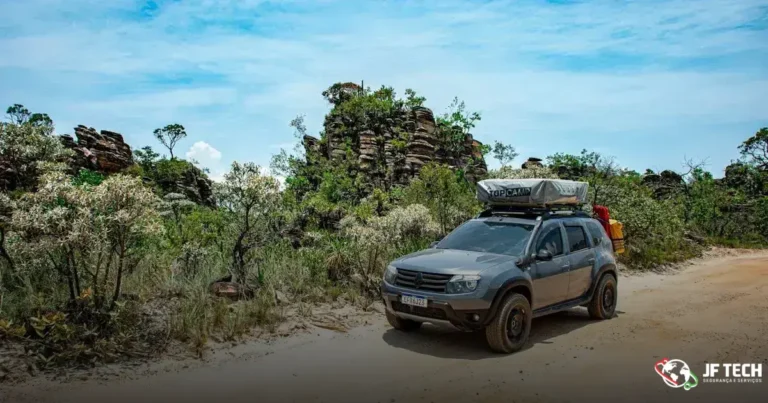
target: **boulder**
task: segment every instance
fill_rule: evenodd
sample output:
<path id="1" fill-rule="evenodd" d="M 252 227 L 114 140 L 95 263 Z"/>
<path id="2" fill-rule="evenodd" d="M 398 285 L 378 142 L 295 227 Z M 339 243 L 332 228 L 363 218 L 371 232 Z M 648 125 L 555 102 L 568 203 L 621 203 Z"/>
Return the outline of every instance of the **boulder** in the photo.
<path id="1" fill-rule="evenodd" d="M 542 162 L 542 159 L 534 157 L 530 157 L 529 159 L 522 164 L 522 169 L 538 168 L 543 166 Z"/>
<path id="2" fill-rule="evenodd" d="M 74 151 L 74 156 L 69 160 L 74 172 L 76 172 L 83 168 L 107 174 L 120 172 L 134 164 L 131 147 L 125 143 L 122 134 L 105 130 L 98 132 L 93 128 L 80 125 L 75 128 L 76 141 L 71 135 L 60 136 L 60 140 L 65 147 Z"/>

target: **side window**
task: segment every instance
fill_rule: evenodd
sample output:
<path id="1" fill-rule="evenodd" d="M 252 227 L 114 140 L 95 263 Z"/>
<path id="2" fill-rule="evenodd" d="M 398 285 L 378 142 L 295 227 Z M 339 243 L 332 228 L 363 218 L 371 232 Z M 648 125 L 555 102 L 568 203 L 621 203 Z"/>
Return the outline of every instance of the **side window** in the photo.
<path id="1" fill-rule="evenodd" d="M 581 225 L 572 225 L 570 226 L 566 225 L 565 227 L 571 252 L 573 252 L 588 248 L 588 245 L 585 232 Z"/>
<path id="2" fill-rule="evenodd" d="M 560 225 L 552 225 L 547 228 L 545 228 L 536 245 L 536 252 L 543 249 L 549 250 L 554 257 L 564 253 L 564 248 Z"/>
<path id="3" fill-rule="evenodd" d="M 593 246 L 597 246 L 600 241 L 606 237 L 603 227 L 597 223 L 589 220 L 586 224 L 590 234 L 592 238 L 592 242 Z"/>

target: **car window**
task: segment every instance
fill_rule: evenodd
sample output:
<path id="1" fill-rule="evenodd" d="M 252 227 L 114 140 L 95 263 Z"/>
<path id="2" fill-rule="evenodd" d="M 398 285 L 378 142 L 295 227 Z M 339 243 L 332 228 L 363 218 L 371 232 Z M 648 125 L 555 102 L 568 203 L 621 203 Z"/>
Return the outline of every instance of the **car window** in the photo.
<path id="1" fill-rule="evenodd" d="M 563 241 L 560 227 L 558 224 L 544 229 L 541 236 L 538 241 L 536 246 L 535 253 L 543 249 L 549 250 L 554 257 L 564 253 Z"/>
<path id="2" fill-rule="evenodd" d="M 587 221 L 587 227 L 592 238 L 592 242 L 593 246 L 597 246 L 600 239 L 604 239 L 605 235 L 603 227 L 597 223 L 592 221 Z"/>
<path id="3" fill-rule="evenodd" d="M 588 244 L 586 239 L 586 235 L 582 226 L 580 225 L 566 225 L 565 227 L 569 245 L 571 253 L 573 252 L 588 248 Z"/>
<path id="4" fill-rule="evenodd" d="M 516 256 L 522 254 L 534 228 L 534 224 L 527 224 L 504 222 L 495 222 L 480 220 L 473 220 L 465 223 L 449 234 L 435 246 L 439 249 L 450 249 L 492 253 Z"/>

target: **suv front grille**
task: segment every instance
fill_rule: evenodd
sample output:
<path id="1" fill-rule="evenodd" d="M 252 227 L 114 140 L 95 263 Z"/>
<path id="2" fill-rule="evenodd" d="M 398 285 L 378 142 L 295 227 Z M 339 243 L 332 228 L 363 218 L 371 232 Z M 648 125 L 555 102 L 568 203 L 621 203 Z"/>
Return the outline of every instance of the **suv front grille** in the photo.
<path id="1" fill-rule="evenodd" d="M 393 310 L 418 316 L 430 318 L 434 319 L 447 320 L 447 316 L 446 312 L 440 309 L 436 308 L 426 308 L 407 305 L 401 303 L 394 300 L 391 304 Z"/>
<path id="2" fill-rule="evenodd" d="M 401 269 L 397 269 L 396 285 L 405 288 L 416 289 L 439 293 L 445 293 L 446 289 L 446 285 L 453 275 L 443 274 L 426 273 Z"/>

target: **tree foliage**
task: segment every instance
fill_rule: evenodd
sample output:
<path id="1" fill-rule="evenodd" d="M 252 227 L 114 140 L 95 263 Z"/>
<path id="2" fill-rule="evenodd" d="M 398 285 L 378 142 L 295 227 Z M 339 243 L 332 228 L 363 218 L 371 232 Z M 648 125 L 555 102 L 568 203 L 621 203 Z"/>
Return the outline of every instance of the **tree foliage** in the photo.
<path id="1" fill-rule="evenodd" d="M 36 193 L 27 193 L 20 199 L 12 217 L 12 229 L 23 242 L 18 253 L 36 262 L 41 259 L 46 263 L 33 268 L 37 270 L 47 267 L 54 271 L 68 287 L 70 301 L 74 301 L 86 289 L 92 290 L 100 306 L 108 301 L 110 308 L 114 307 L 120 296 L 123 275 L 137 266 L 142 257 L 142 243 L 146 237 L 161 231 L 155 206 L 156 196 L 136 178 L 120 175 L 111 176 L 97 186 L 83 185 L 79 187 L 61 173 L 52 173 L 43 177 L 41 186 Z M 109 284 L 113 284 L 111 293 L 105 292 Z"/>
<path id="2" fill-rule="evenodd" d="M 497 159 L 502 167 L 505 166 L 517 157 L 518 155 L 514 146 L 496 141 L 495 140 L 492 150 L 494 158 Z"/>
<path id="3" fill-rule="evenodd" d="M 481 113 L 476 111 L 471 112 L 466 109 L 466 104 L 457 97 L 455 97 L 449 107 L 447 112 L 436 118 L 437 132 L 442 147 L 442 151 L 452 156 L 460 155 L 464 149 L 466 137 L 481 119 Z"/>
<path id="4" fill-rule="evenodd" d="M 158 141 L 169 150 L 170 158 L 174 160 L 173 150 L 177 143 L 179 141 L 187 136 L 184 126 L 177 124 L 171 124 L 161 128 L 155 129 L 153 133 Z"/>
<path id="5" fill-rule="evenodd" d="M 35 123 L 27 119 L 24 114 L 27 109 L 17 110 L 21 105 L 9 108 L 9 113 L 12 117 L 13 123 L 0 122 L 0 166 L 4 166 L 8 177 L 7 182 L 0 181 L 0 187 L 6 190 L 12 190 L 17 188 L 30 189 L 34 187 L 39 176 L 47 170 L 64 168 L 63 164 L 71 154 L 52 133 L 52 126 Z"/>
<path id="6" fill-rule="evenodd" d="M 217 188 L 217 197 L 221 206 L 226 209 L 233 217 L 233 225 L 237 236 L 231 250 L 231 269 L 234 280 L 244 283 L 251 282 L 255 279 L 249 278 L 249 270 L 254 261 L 252 253 L 254 249 L 261 247 L 274 240 L 279 231 L 279 215 L 281 198 L 279 184 L 274 177 L 263 175 L 259 166 L 251 163 L 242 164 L 234 162 L 229 173 L 224 175 L 224 180 Z M 260 284 L 263 280 L 261 272 L 256 268 L 256 284 Z"/>
<path id="7" fill-rule="evenodd" d="M 409 186 L 404 189 L 404 203 L 409 204 L 424 204 L 437 220 L 441 233 L 445 234 L 462 222 L 480 211 L 480 206 L 475 198 L 472 187 L 462 178 L 460 173 L 455 172 L 446 166 L 432 163 L 422 167 L 418 178 L 411 182 Z"/>
<path id="8" fill-rule="evenodd" d="M 761 128 L 755 135 L 746 140 L 739 146 L 739 150 L 745 158 L 749 158 L 753 164 L 757 165 L 760 169 L 768 169 L 768 128 Z"/>

